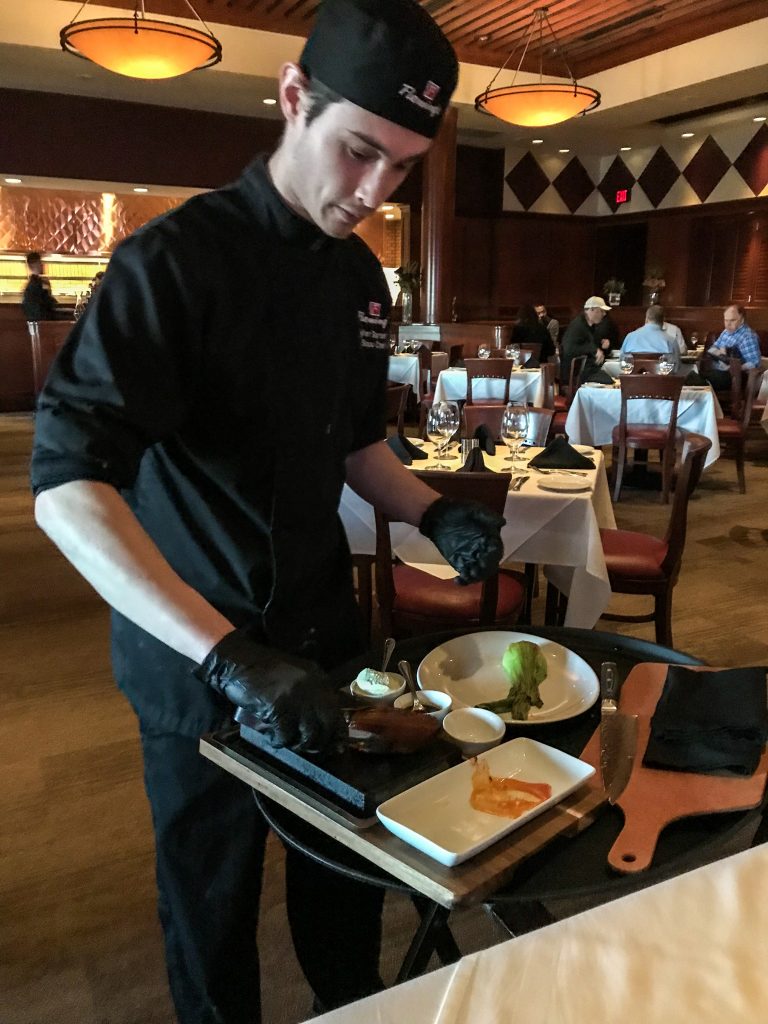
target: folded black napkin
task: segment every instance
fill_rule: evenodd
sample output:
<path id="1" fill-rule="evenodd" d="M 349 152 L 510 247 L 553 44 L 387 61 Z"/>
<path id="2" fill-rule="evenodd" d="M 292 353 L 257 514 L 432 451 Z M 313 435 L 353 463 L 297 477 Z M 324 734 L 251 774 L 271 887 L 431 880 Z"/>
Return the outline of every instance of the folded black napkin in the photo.
<path id="1" fill-rule="evenodd" d="M 652 719 L 650 736 L 643 762 L 647 767 L 668 769 L 704 774 L 750 776 L 756 771 L 768 733 L 768 710 L 765 667 L 738 668 L 711 672 L 694 670 L 670 665 L 661 696 Z"/>
<path id="2" fill-rule="evenodd" d="M 614 384 L 614 379 L 605 371 L 598 367 L 582 377 L 583 382 L 596 383 L 600 383 L 610 385 Z"/>
<path id="3" fill-rule="evenodd" d="M 493 434 L 489 429 L 486 424 L 481 424 L 475 429 L 473 437 L 479 441 L 479 447 L 490 455 L 494 455 L 496 448 Z"/>
<path id="4" fill-rule="evenodd" d="M 684 386 L 704 386 L 709 382 L 694 369 L 689 372 L 684 379 Z"/>
<path id="5" fill-rule="evenodd" d="M 491 472 L 485 464 L 481 447 L 473 447 L 470 451 L 462 467 L 462 471 L 475 472 Z"/>
<path id="6" fill-rule="evenodd" d="M 428 454 L 416 446 L 404 435 L 397 434 L 387 439 L 387 443 L 403 464 L 407 465 L 411 465 L 413 460 L 420 460 L 429 458 Z"/>
<path id="7" fill-rule="evenodd" d="M 539 360 L 532 355 L 525 361 L 524 366 L 525 368 L 530 369 L 540 368 L 541 364 Z"/>
<path id="8" fill-rule="evenodd" d="M 529 460 L 529 465 L 536 468 L 567 469 L 576 468 L 593 469 L 595 464 L 572 447 L 564 437 L 556 437 L 543 451 Z"/>

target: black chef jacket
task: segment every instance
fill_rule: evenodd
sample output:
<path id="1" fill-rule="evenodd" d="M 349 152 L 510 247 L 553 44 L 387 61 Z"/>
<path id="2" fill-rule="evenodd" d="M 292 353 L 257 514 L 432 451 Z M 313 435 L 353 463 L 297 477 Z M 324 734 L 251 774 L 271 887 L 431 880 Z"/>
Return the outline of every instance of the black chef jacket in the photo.
<path id="1" fill-rule="evenodd" d="M 330 664 L 355 652 L 359 644 L 348 545 L 337 511 L 348 454 L 384 438 L 389 292 L 379 263 L 358 236 L 336 241 L 288 209 L 272 185 L 265 162 L 258 160 L 232 186 L 196 197 L 136 232 L 115 250 L 102 285 L 57 358 L 39 401 L 32 464 L 34 493 L 76 479 L 104 481 L 118 488 L 175 571 L 237 626 L 252 624 L 255 636 L 276 647 Z M 224 723 L 231 707 L 190 674 L 194 664 L 113 612 L 113 666 L 118 683 L 148 726 L 195 735 Z"/>
<path id="2" fill-rule="evenodd" d="M 39 275 L 33 274 L 29 279 L 24 291 L 22 299 L 22 307 L 26 321 L 54 320 L 58 318 L 58 303 L 52 294 L 48 282 Z"/>

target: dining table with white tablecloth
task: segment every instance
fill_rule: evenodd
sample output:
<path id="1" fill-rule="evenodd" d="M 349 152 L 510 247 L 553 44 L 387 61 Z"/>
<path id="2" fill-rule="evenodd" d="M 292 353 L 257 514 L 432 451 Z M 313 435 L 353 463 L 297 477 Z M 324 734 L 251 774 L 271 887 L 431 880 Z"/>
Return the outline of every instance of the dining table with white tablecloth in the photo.
<path id="1" fill-rule="evenodd" d="M 575 394 L 566 419 L 565 430 L 572 443 L 600 446 L 612 444 L 612 431 L 619 423 L 621 408 L 621 392 L 619 386 L 588 383 L 581 385 Z M 707 455 L 705 465 L 711 465 L 721 454 L 716 420 L 723 418 L 721 406 L 712 388 L 708 385 L 704 387 L 683 387 L 679 403 L 677 423 L 681 430 L 702 434 L 711 440 L 712 446 Z M 628 405 L 628 421 L 663 425 L 669 422 L 670 402 L 656 399 L 633 399 Z"/>
<path id="2" fill-rule="evenodd" d="M 420 372 L 419 355 L 407 354 L 392 354 L 388 359 L 388 380 L 403 384 L 410 384 L 415 395 L 419 395 Z"/>
<path id="3" fill-rule="evenodd" d="M 516 474 L 528 477 L 519 490 L 508 492 L 505 510 L 505 524 L 501 531 L 505 560 L 543 565 L 545 574 L 568 599 L 565 626 L 592 628 L 610 601 L 610 587 L 600 536 L 600 528 L 615 528 L 616 524 L 607 481 L 602 453 L 596 450 L 592 455 L 597 466 L 583 477 L 572 476 L 568 479 L 584 482 L 584 490 L 561 492 L 544 489 L 554 484 L 548 475 L 523 468 L 516 469 Z M 391 523 L 392 550 L 402 561 L 443 578 L 455 577 L 456 573 L 442 558 L 434 545 L 409 524 Z M 353 554 L 375 555 L 375 520 L 373 508 L 346 485 L 340 502 L 340 514 Z M 498 448 L 495 455 L 483 454 L 488 469 L 498 472 L 509 472 L 506 449 Z M 414 462 L 412 469 L 435 469 L 434 446 L 425 442 L 422 447 L 431 455 L 428 460 Z M 530 447 L 523 457 L 526 462 L 542 449 Z M 459 468 L 462 464 L 458 457 L 442 468 Z"/>
<path id="4" fill-rule="evenodd" d="M 762 896 L 768 874 L 768 843 L 730 856 L 532 932 L 461 958 L 458 962 L 314 1019 L 316 1024 L 506 1024 L 606 1024 L 762 1024 L 768 1016 L 768 973 L 765 962 L 768 903 Z"/>
<path id="5" fill-rule="evenodd" d="M 509 401 L 521 404 L 531 404 L 538 407 L 542 405 L 545 393 L 544 377 L 541 369 L 512 369 L 510 363 L 510 380 Z M 465 401 L 467 396 L 467 372 L 465 368 L 457 367 L 450 367 L 439 374 L 435 388 L 434 401 Z M 473 383 L 473 399 L 478 402 L 504 400 L 504 382 L 497 378 L 474 378 Z"/>

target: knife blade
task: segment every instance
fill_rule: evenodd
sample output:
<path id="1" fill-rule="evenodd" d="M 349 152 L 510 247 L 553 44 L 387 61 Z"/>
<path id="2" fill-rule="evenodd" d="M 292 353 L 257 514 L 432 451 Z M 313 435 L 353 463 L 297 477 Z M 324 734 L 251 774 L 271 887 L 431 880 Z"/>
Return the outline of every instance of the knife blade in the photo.
<path id="1" fill-rule="evenodd" d="M 603 662 L 601 668 L 600 764 L 603 784 L 611 804 L 615 803 L 625 788 L 631 775 L 637 743 L 637 717 L 621 713 L 618 706 L 619 690 L 618 673 L 616 664 L 612 662 Z"/>

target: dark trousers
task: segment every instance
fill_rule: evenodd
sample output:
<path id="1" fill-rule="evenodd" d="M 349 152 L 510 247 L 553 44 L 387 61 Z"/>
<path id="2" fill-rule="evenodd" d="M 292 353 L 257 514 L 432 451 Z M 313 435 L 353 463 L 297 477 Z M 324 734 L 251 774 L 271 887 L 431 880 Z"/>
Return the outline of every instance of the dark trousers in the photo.
<path id="1" fill-rule="evenodd" d="M 145 785 L 151 807 L 155 834 L 159 916 L 164 931 L 168 977 L 179 1024 L 256 1024 L 260 1021 L 259 976 L 256 930 L 267 825 L 255 806 L 250 789 L 199 754 L 197 740 L 175 734 L 155 733 L 142 728 Z M 382 891 L 350 881 L 319 866 L 294 850 L 286 849 L 287 909 L 293 940 L 302 969 L 320 1004 L 329 1009 L 383 988 L 378 972 Z M 268 981 L 279 986 L 280 977 Z"/>
<path id="2" fill-rule="evenodd" d="M 730 390 L 732 383 L 732 378 L 729 370 L 721 370 L 713 367 L 702 370 L 702 376 L 710 382 L 715 391 L 723 391 Z"/>

